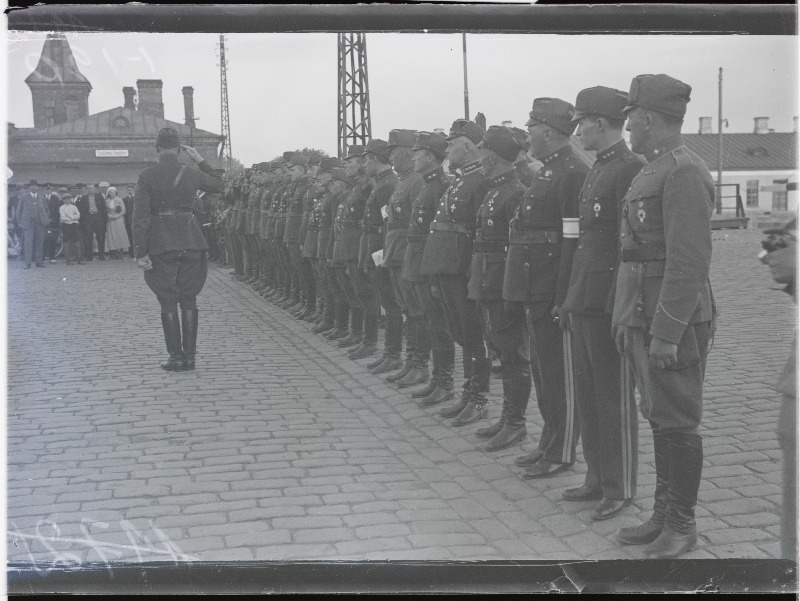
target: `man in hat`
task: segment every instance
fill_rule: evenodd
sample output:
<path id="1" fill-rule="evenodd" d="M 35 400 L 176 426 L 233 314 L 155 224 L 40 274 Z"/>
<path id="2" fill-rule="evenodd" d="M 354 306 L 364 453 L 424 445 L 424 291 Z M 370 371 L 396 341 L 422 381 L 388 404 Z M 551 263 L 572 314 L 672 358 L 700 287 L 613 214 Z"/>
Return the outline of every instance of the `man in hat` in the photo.
<path id="1" fill-rule="evenodd" d="M 317 178 L 322 157 L 315 154 L 308 157 L 306 168 L 306 175 L 308 179 L 308 185 L 303 195 L 301 224 L 298 236 L 298 242 L 300 253 L 300 264 L 301 280 L 306 292 L 306 301 L 304 310 L 297 315 L 298 319 L 309 322 L 315 322 L 322 314 L 317 283 L 315 264 L 317 260 L 311 261 L 311 256 L 316 256 L 317 231 L 313 234 L 313 249 L 305 250 L 306 240 L 309 239 L 309 228 L 314 206 L 324 193 L 324 187 Z M 326 182 L 330 175 L 328 172 Z"/>
<path id="2" fill-rule="evenodd" d="M 299 169 L 294 169 L 297 160 L 293 158 L 295 153 L 286 150 L 283 155 L 283 171 L 286 184 L 280 197 L 275 213 L 275 219 L 274 242 L 278 251 L 285 284 L 285 298 L 277 303 L 282 310 L 297 306 L 300 301 L 300 294 L 297 275 L 288 249 L 284 240 L 289 209 L 296 187 L 296 183 L 305 173 Z"/>
<path id="3" fill-rule="evenodd" d="M 339 196 L 344 187 L 343 183 L 337 184 L 336 174 L 343 173 L 343 162 L 337 158 L 327 158 L 321 162 L 319 173 L 329 172 L 326 185 L 325 191 L 320 200 L 315 204 L 313 222 L 317 231 L 316 254 L 318 274 L 324 297 L 324 311 L 322 321 L 312 329 L 313 333 L 326 336 L 343 331 L 346 336 L 349 308 L 345 299 L 340 301 L 340 292 L 329 263 L 329 256 L 332 257 L 333 223 L 335 213 L 338 209 Z"/>
<path id="4" fill-rule="evenodd" d="M 440 414 L 447 418 L 456 418 L 451 425 L 458 427 L 473 423 L 486 416 L 491 365 L 482 331 L 480 312 L 476 302 L 468 297 L 467 283 L 475 230 L 475 217 L 487 190 L 486 179 L 481 170 L 479 145 L 485 132 L 478 124 L 465 119 L 458 119 L 452 123 L 447 140 L 447 158 L 456 175 L 446 192 L 440 198 L 423 254 L 421 269 L 423 273 L 430 274 L 443 304 L 448 329 L 454 341 L 462 347 L 464 380 L 460 397 L 456 403 L 442 410 Z M 427 398 L 422 399 L 423 406 L 429 402 Z"/>
<path id="5" fill-rule="evenodd" d="M 514 165 L 521 147 L 509 129 L 501 126 L 490 126 L 479 145 L 481 153 L 481 170 L 486 179 L 487 192 L 479 208 L 468 285 L 469 298 L 479 303 L 487 342 L 500 352 L 504 398 L 501 416 L 496 424 L 476 430 L 476 436 L 490 439 L 484 450 L 495 451 L 509 447 L 526 437 L 524 411 L 530 391 L 530 345 L 523 307 L 503 302 L 503 285 L 509 237 L 509 225 L 525 189 L 517 177 Z"/>
<path id="6" fill-rule="evenodd" d="M 162 326 L 169 357 L 160 367 L 168 371 L 194 370 L 198 321 L 196 296 L 202 290 L 207 274 L 207 246 L 200 225 L 191 210 L 197 189 L 214 193 L 223 191 L 224 185 L 218 171 L 213 170 L 195 149 L 181 144 L 177 132 L 171 128 L 162 128 L 155 142 L 160 161 L 140 173 L 135 195 L 133 227 L 135 254 L 138 266 L 144 270 L 144 280 L 155 294 L 161 306 Z M 179 161 L 178 154 L 183 151 L 200 169 L 188 168 Z M 178 304 L 182 308 L 179 320 Z"/>
<path id="7" fill-rule="evenodd" d="M 406 246 L 412 204 L 423 184 L 422 176 L 414 170 L 411 150 L 415 141 L 415 131 L 395 128 L 389 134 L 387 150 L 392 168 L 398 176 L 398 183 L 387 204 L 386 229 L 383 258 L 383 264 L 389 273 L 395 295 L 395 300 L 405 316 L 404 330 L 406 339 L 406 355 L 404 361 L 388 360 L 370 369 L 374 374 L 388 373 L 386 380 L 392 383 L 406 376 L 414 366 L 414 358 L 417 351 L 417 336 L 422 327 L 420 323 L 421 315 L 417 309 L 411 283 L 401 277 Z"/>
<path id="8" fill-rule="evenodd" d="M 324 337 L 329 340 L 340 340 L 348 337 L 350 333 L 348 329 L 351 311 L 351 302 L 354 296 L 346 271 L 346 264 L 337 253 L 337 237 L 341 246 L 341 206 L 349 194 L 350 190 L 356 182 L 350 178 L 345 168 L 333 168 L 330 186 L 331 198 L 329 207 L 321 233 L 329 222 L 330 227 L 325 254 L 328 271 L 329 282 L 335 298 L 336 310 L 335 327 L 324 333 Z"/>
<path id="9" fill-rule="evenodd" d="M 618 207 L 632 180 L 644 163 L 628 149 L 622 134 L 627 93 L 611 88 L 598 86 L 583 90 L 577 95 L 573 120 L 579 124 L 577 134 L 585 150 L 596 152 L 596 160 L 581 189 L 579 208 L 580 226 L 578 244 L 573 259 L 568 290 L 562 307 L 568 314 L 567 327 L 571 332 L 575 399 L 587 472 L 582 486 L 565 490 L 562 498 L 575 501 L 600 500 L 592 515 L 593 520 L 603 520 L 612 517 L 630 504 L 636 493 L 638 445 L 638 425 L 632 377 L 625 364 L 623 371 L 611 332 L 611 318 L 618 253 L 620 217 Z"/>
<path id="10" fill-rule="evenodd" d="M 716 190 L 704 160 L 685 146 L 680 132 L 692 87 L 667 75 L 638 75 L 632 82 L 625 110 L 632 151 L 644 155 L 648 163 L 634 179 L 622 202 L 620 234 L 621 260 L 617 277 L 613 320 L 618 351 L 631 363 L 642 399 L 641 410 L 653 430 L 656 476 L 654 512 L 645 524 L 619 530 L 616 537 L 622 544 L 646 544 L 645 558 L 664 559 L 677 557 L 697 546 L 697 533 L 694 513 L 702 471 L 703 445 L 699 429 L 702 413 L 702 388 L 715 314 L 709 279 L 712 246 L 710 221 Z"/>
<path id="11" fill-rule="evenodd" d="M 47 226 L 50 221 L 47 201 L 42 193 L 36 180 L 31 180 L 27 187 L 27 192 L 21 193 L 18 212 L 18 222 L 23 232 L 24 257 L 26 262 L 25 268 L 29 269 L 33 260 L 37 267 L 45 267 L 43 255 L 44 240 Z"/>
<path id="12" fill-rule="evenodd" d="M 245 230 L 244 234 L 248 257 L 252 266 L 250 276 L 245 282 L 256 288 L 260 282 L 262 268 L 261 251 L 258 239 L 258 227 L 260 223 L 260 203 L 261 197 L 265 190 L 265 182 L 264 175 L 258 164 L 253 166 L 253 171 L 250 180 L 251 185 L 245 222 Z"/>
<path id="13" fill-rule="evenodd" d="M 572 381 L 571 343 L 566 314 L 562 308 L 569 282 L 573 253 L 577 245 L 579 216 L 578 212 L 579 194 L 589 168 L 571 151 L 570 138 L 575 129 L 574 106 L 558 98 L 536 98 L 527 123 L 531 154 L 543 164 L 525 195 L 511 224 L 510 241 L 503 296 L 508 302 L 524 304 L 537 362 L 532 368 L 542 380 L 537 400 L 544 424 L 537 450 L 516 460 L 518 465 L 525 466 L 524 478 L 543 478 L 564 471 L 573 465 L 579 434 Z"/>
<path id="14" fill-rule="evenodd" d="M 314 324 L 311 332 L 318 333 L 333 328 L 333 319 L 334 299 L 318 257 L 319 251 L 319 229 L 321 224 L 323 208 L 323 203 L 329 202 L 329 185 L 332 175 L 332 169 L 339 164 L 339 160 L 327 157 L 318 157 L 314 176 L 307 195 L 306 209 L 308 213 L 306 220 L 304 240 L 302 247 L 303 259 L 308 262 L 313 270 L 314 289 L 318 298 L 318 305 L 314 314 L 304 319 Z"/>
<path id="15" fill-rule="evenodd" d="M 48 212 L 50 215 L 50 221 L 47 226 L 44 247 L 44 253 L 45 259 L 49 259 L 50 263 L 56 263 L 56 255 L 59 249 L 57 247 L 58 237 L 61 229 L 60 227 L 59 210 L 62 203 L 62 197 L 68 193 L 67 187 L 60 187 L 56 190 L 52 190 L 46 197 L 48 205 Z"/>
<path id="16" fill-rule="evenodd" d="M 133 210 L 135 194 L 135 187 L 133 184 L 129 184 L 126 188 L 126 195 L 123 199 L 126 212 L 124 218 L 125 226 L 129 241 L 133 241 L 132 230 L 132 226 Z M 129 250 L 129 255 L 132 259 L 134 256 L 133 244 Z"/>
<path id="17" fill-rule="evenodd" d="M 398 183 L 398 176 L 393 172 L 389 159 L 388 142 L 376 138 L 369 141 L 364 151 L 365 169 L 372 182 L 372 189 L 365 206 L 359 252 L 359 268 L 367 274 L 378 299 L 386 314 L 386 328 L 384 350 L 380 358 L 368 364 L 368 368 L 372 369 L 387 361 L 399 366 L 402 349 L 402 337 L 403 319 L 401 309 L 397 303 L 389 272 L 381 261 L 378 266 L 372 258 L 375 253 L 383 254 L 385 238 L 384 215 L 387 210 L 388 203 Z M 371 342 L 372 332 L 365 329 L 365 338 L 362 346 L 353 353 L 351 358 L 356 359 L 374 354 L 377 337 L 377 322 L 375 328 L 375 342 Z"/>
<path id="18" fill-rule="evenodd" d="M 277 303 L 279 299 L 283 299 L 284 287 L 284 280 L 280 253 L 275 241 L 275 220 L 287 182 L 281 160 L 273 160 L 270 166 L 273 180 L 265 222 L 263 235 L 267 246 L 272 273 L 272 283 L 270 288 L 265 289 L 264 296 L 268 301 Z"/>
<path id="19" fill-rule="evenodd" d="M 262 277 L 264 285 L 263 289 L 258 292 L 265 297 L 274 292 L 276 283 L 276 261 L 271 248 L 268 227 L 272 202 L 278 185 L 277 168 L 274 162 L 260 163 L 264 173 L 265 183 L 265 191 L 260 200 L 260 215 L 258 231 L 259 243 L 264 268 Z"/>
<path id="20" fill-rule="evenodd" d="M 353 184 L 338 206 L 334 226 L 334 259 L 337 263 L 344 263 L 346 270 L 337 270 L 339 284 L 346 294 L 350 310 L 350 333 L 337 343 L 340 348 L 357 347 L 364 338 L 364 326 L 368 326 L 373 344 L 377 339 L 377 301 L 367 275 L 358 269 L 359 248 L 361 235 L 361 224 L 367 199 L 371 191 L 370 180 L 363 167 L 364 146 L 352 145 L 348 149 L 344 168 L 347 176 Z"/>
<path id="21" fill-rule="evenodd" d="M 88 184 L 86 194 L 86 203 L 88 207 L 87 220 L 88 224 L 85 230 L 85 255 L 87 261 L 91 261 L 94 256 L 93 248 L 96 240 L 98 260 L 105 260 L 105 240 L 108 217 L 107 207 L 104 198 L 101 193 L 97 192 L 94 184 Z"/>
<path id="22" fill-rule="evenodd" d="M 299 317 L 308 309 L 309 303 L 313 307 L 316 301 L 316 290 L 309 290 L 308 273 L 303 262 L 299 238 L 307 192 L 311 182 L 307 174 L 308 158 L 300 153 L 292 153 L 290 158 L 292 179 L 291 197 L 288 202 L 286 224 L 283 240 L 292 270 L 292 282 L 296 292 L 296 302 L 288 308 L 290 312 Z"/>
<path id="23" fill-rule="evenodd" d="M 238 236 L 237 227 L 241 205 L 243 178 L 242 176 L 232 182 L 229 189 L 226 193 L 226 199 L 231 208 L 227 217 L 225 227 L 226 243 L 229 247 L 234 269 L 231 275 L 236 279 L 240 279 L 244 274 L 244 260 L 241 242 Z"/>
<path id="24" fill-rule="evenodd" d="M 439 133 L 419 132 L 412 148 L 414 169 L 423 177 L 423 185 L 413 203 L 408 227 L 407 242 L 403 264 L 402 278 L 412 283 L 413 301 L 422 317 L 416 339 L 417 349 L 414 368 L 403 378 L 397 381 L 398 388 L 429 382 L 428 357 L 433 355 L 433 379 L 428 387 L 416 393 L 424 406 L 434 405 L 453 398 L 454 342 L 448 330 L 441 300 L 432 294 L 430 276 L 423 274 L 421 270 L 422 257 L 430 231 L 429 227 L 441 197 L 450 183 L 442 167 L 447 146 L 446 138 Z"/>

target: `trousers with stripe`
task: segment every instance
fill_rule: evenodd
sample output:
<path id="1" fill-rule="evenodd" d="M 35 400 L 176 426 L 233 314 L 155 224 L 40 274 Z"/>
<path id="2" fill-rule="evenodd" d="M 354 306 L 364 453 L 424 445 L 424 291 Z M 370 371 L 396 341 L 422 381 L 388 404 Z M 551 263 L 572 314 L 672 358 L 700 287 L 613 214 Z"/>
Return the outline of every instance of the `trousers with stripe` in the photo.
<path id="1" fill-rule="evenodd" d="M 618 354 L 612 335 L 610 315 L 581 315 L 573 313 L 571 317 L 572 329 L 572 361 L 576 404 L 584 457 L 587 464 L 585 483 L 591 489 L 601 489 L 606 499 L 633 499 L 636 493 L 638 462 L 638 418 L 635 401 L 633 373 L 626 359 Z"/>
<path id="2" fill-rule="evenodd" d="M 575 400 L 572 370 L 571 341 L 569 332 L 562 332 L 547 311 L 540 319 L 531 319 L 531 313 L 527 312 L 532 345 L 536 351 L 541 388 L 537 393 L 537 404 L 544 423 L 538 447 L 544 454 L 544 459 L 552 463 L 574 463 L 577 443 L 580 434 L 575 406 Z"/>

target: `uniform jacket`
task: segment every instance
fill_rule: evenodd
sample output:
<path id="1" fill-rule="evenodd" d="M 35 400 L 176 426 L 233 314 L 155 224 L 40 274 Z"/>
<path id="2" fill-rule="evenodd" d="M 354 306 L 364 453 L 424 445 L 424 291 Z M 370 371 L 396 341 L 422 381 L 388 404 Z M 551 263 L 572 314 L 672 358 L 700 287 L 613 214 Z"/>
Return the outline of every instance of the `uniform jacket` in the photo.
<path id="1" fill-rule="evenodd" d="M 335 222 L 341 206 L 349 195 L 350 189 L 348 188 L 337 195 L 332 195 L 328 210 L 330 217 L 330 227 L 326 249 L 326 258 L 330 266 L 339 267 L 344 265 L 343 261 L 336 258 L 334 253 L 335 245 L 335 231 L 336 227 Z"/>
<path id="2" fill-rule="evenodd" d="M 250 188 L 248 184 L 247 186 L 242 186 L 241 192 L 237 200 L 235 208 L 234 207 L 236 221 L 235 222 L 235 228 L 237 232 L 244 233 L 250 192 Z"/>
<path id="3" fill-rule="evenodd" d="M 619 208 L 631 182 L 643 165 L 643 161 L 630 151 L 624 141 L 620 141 L 597 154 L 595 162 L 586 178 L 580 193 L 578 246 L 574 254 L 567 296 L 562 306 L 566 311 L 582 314 L 611 314 L 613 310 L 613 300 L 618 259 L 619 235 Z"/>
<path id="4" fill-rule="evenodd" d="M 513 217 L 525 190 L 517 177 L 515 169 L 486 181 L 487 192 L 480 205 L 476 219 L 476 230 L 468 284 L 468 298 L 475 300 L 502 300 L 504 274 L 509 235 L 509 222 Z"/>
<path id="5" fill-rule="evenodd" d="M 260 202 L 261 196 L 264 190 L 264 186 L 253 186 L 249 195 L 248 206 L 246 220 L 246 228 L 245 232 L 250 235 L 258 233 L 258 227 L 260 220 Z"/>
<path id="6" fill-rule="evenodd" d="M 283 244 L 287 216 L 290 203 L 294 193 L 298 181 L 289 181 L 284 188 L 278 199 L 278 203 L 275 210 L 274 241 L 279 244 Z"/>
<path id="7" fill-rule="evenodd" d="M 288 201 L 286 223 L 283 242 L 287 244 L 296 244 L 300 242 L 299 237 L 303 214 L 304 207 L 306 200 L 306 196 L 310 183 L 308 178 L 304 177 L 296 180 L 291 197 Z"/>
<path id="8" fill-rule="evenodd" d="M 260 212 L 259 227 L 258 229 L 260 238 L 267 239 L 267 228 L 269 217 L 269 212 L 271 209 L 271 205 L 276 186 L 275 181 L 266 186 L 265 192 L 260 199 Z"/>
<path id="9" fill-rule="evenodd" d="M 423 176 L 424 183 L 419 193 L 413 203 L 408 227 L 407 242 L 403 264 L 402 278 L 412 281 L 423 281 L 426 276 L 421 273 L 422 258 L 427 240 L 430 232 L 430 226 L 440 199 L 451 183 L 445 175 L 441 166 Z"/>
<path id="10" fill-rule="evenodd" d="M 198 165 L 199 169 L 186 168 L 176 187 L 174 183 L 181 167 L 177 155 L 160 154 L 158 163 L 142 171 L 139 175 L 134 202 L 133 232 L 136 259 L 148 255 L 155 255 L 174 250 L 206 250 L 208 247 L 200 225 L 192 212 L 192 205 L 198 189 L 214 193 L 222 192 L 225 186 L 220 176 L 214 175 L 211 167 L 204 161 Z"/>
<path id="11" fill-rule="evenodd" d="M 515 168 L 517 172 L 517 175 L 520 181 L 525 188 L 529 188 L 532 184 L 534 179 L 534 174 L 528 166 L 527 161 L 519 161 L 515 163 Z"/>
<path id="12" fill-rule="evenodd" d="M 473 242 L 477 212 L 487 191 L 486 180 L 481 171 L 479 161 L 475 161 L 460 168 L 455 179 L 439 201 L 438 209 L 430 226 L 430 234 L 426 242 L 421 265 L 421 273 L 428 275 L 461 274 L 468 274 L 473 248 Z"/>
<path id="13" fill-rule="evenodd" d="M 63 204 L 58 194 L 53 192 L 47 199 L 48 211 L 50 218 L 49 226 L 55 228 L 60 227 L 59 212 L 59 208 Z"/>
<path id="14" fill-rule="evenodd" d="M 306 203 L 304 213 L 304 223 L 301 228 L 300 239 L 302 242 L 302 256 L 306 258 L 313 259 L 317 259 L 319 229 L 315 217 L 315 210 L 318 205 L 326 193 L 325 188 L 318 185 L 310 186 L 306 194 Z"/>
<path id="15" fill-rule="evenodd" d="M 277 213 L 279 212 L 282 196 L 286 187 L 287 183 L 283 181 L 276 182 L 272 193 L 269 210 L 267 214 L 266 231 L 265 239 L 271 241 L 275 241 L 275 222 Z"/>
<path id="16" fill-rule="evenodd" d="M 316 257 L 319 259 L 328 259 L 328 248 L 332 235 L 332 225 L 333 221 L 332 206 L 334 195 L 330 190 L 327 190 L 315 205 L 312 219 L 313 225 L 317 232 L 317 252 Z"/>
<path id="17" fill-rule="evenodd" d="M 388 203 L 399 181 L 397 176 L 392 169 L 387 169 L 376 176 L 373 180 L 372 190 L 366 202 L 362 225 L 359 252 L 359 268 L 375 267 L 372 254 L 384 248 L 385 234 L 385 224 L 382 212 Z"/>
<path id="18" fill-rule="evenodd" d="M 622 203 L 620 233 L 621 259 L 617 279 L 613 324 L 648 328 L 652 335 L 674 344 L 678 344 L 688 324 L 710 321 L 714 313 L 709 278 L 712 247 L 710 222 L 715 196 L 714 185 L 707 166 L 701 158 L 683 145 L 682 136 L 678 135 L 647 155 L 648 162 L 633 180 Z"/>
<path id="19" fill-rule="evenodd" d="M 366 206 L 366 202 L 372 190 L 372 186 L 369 176 L 364 175 L 350 190 L 343 198 L 337 210 L 334 225 L 334 258 L 337 262 L 342 261 L 358 261 L 361 233 L 361 222 L 363 218 Z"/>
<path id="20" fill-rule="evenodd" d="M 386 234 L 384 246 L 384 265 L 388 267 L 401 267 L 404 259 L 407 242 L 408 226 L 411 213 L 412 202 L 417 196 L 423 185 L 423 179 L 421 175 L 415 172 L 413 168 L 399 175 L 398 183 L 388 203 L 388 213 L 386 225 Z"/>
<path id="21" fill-rule="evenodd" d="M 19 226 L 24 229 L 32 229 L 37 221 L 43 227 L 47 227 L 50 221 L 50 215 L 47 201 L 40 191 L 34 198 L 29 192 L 25 191 L 20 197 L 20 208 L 18 212 L 19 218 Z"/>
<path id="22" fill-rule="evenodd" d="M 503 292 L 503 299 L 511 301 L 524 302 L 530 305 L 530 317 L 535 320 L 545 315 L 553 305 L 561 306 L 565 298 L 569 283 L 573 254 L 577 244 L 577 232 L 579 196 L 589 168 L 573 153 L 571 146 L 565 146 L 545 158 L 530 187 L 525 193 L 510 224 L 510 233 Z"/>

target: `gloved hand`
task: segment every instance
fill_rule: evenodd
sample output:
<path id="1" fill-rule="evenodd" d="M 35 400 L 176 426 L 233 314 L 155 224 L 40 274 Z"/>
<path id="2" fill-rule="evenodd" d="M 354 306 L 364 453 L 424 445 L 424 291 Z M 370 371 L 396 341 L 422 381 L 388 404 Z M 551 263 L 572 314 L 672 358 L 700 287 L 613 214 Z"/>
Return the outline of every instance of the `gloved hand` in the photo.
<path id="1" fill-rule="evenodd" d="M 565 330 L 572 331 L 572 326 L 571 322 L 570 315 L 567 311 L 562 308 L 558 306 L 554 306 L 551 312 L 554 321 L 559 327 L 563 331 Z"/>
<path id="2" fill-rule="evenodd" d="M 153 268 L 152 262 L 148 254 L 136 260 L 138 267 L 144 270 L 149 270 Z"/>

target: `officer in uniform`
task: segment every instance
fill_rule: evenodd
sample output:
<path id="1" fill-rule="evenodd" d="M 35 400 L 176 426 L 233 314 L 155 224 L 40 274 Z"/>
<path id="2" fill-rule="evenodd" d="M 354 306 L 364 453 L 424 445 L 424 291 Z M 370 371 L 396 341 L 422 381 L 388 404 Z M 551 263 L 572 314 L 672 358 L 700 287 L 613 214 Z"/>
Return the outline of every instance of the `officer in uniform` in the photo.
<path id="1" fill-rule="evenodd" d="M 282 205 L 284 193 L 290 181 L 288 171 L 282 158 L 273 162 L 275 169 L 275 187 L 272 194 L 270 208 L 267 214 L 266 231 L 266 237 L 272 258 L 275 275 L 275 290 L 265 298 L 277 305 L 288 300 L 288 285 L 283 264 L 283 256 L 276 237 L 276 222 Z"/>
<path id="2" fill-rule="evenodd" d="M 327 305 L 332 299 L 325 283 L 322 278 L 317 259 L 318 247 L 319 225 L 317 207 L 326 193 L 331 176 L 331 171 L 335 164 L 332 160 L 325 157 L 317 157 L 313 160 L 316 164 L 312 183 L 307 192 L 307 199 L 304 214 L 304 226 L 301 230 L 302 252 L 304 260 L 308 262 L 313 271 L 312 275 L 314 280 L 313 287 L 316 294 L 319 298 L 315 313 L 305 318 L 316 326 L 322 323 L 325 312 L 329 310 Z"/>
<path id="3" fill-rule="evenodd" d="M 247 212 L 245 226 L 245 239 L 248 252 L 248 256 L 252 265 L 251 275 L 246 282 L 251 285 L 257 284 L 260 280 L 261 268 L 261 255 L 258 240 L 257 230 L 260 220 L 260 199 L 264 189 L 264 184 L 263 175 L 258 164 L 253 166 L 253 173 L 251 177 L 251 187 L 249 195 Z"/>
<path id="4" fill-rule="evenodd" d="M 264 266 L 263 277 L 264 287 L 259 291 L 262 296 L 266 296 L 274 291 L 275 281 L 275 262 L 270 249 L 268 238 L 268 229 L 267 225 L 269 221 L 271 205 L 276 187 L 276 168 L 273 162 L 262 163 L 265 174 L 266 185 L 264 194 L 260 197 L 260 215 L 258 231 L 259 242 L 261 250 L 262 261 Z"/>
<path id="5" fill-rule="evenodd" d="M 618 207 L 632 180 L 644 164 L 628 148 L 621 134 L 625 119 L 623 109 L 627 103 L 627 93 L 607 87 L 599 86 L 582 90 L 577 96 L 573 121 L 579 122 L 577 134 L 585 150 L 596 151 L 596 159 L 580 191 L 578 245 L 573 258 L 569 287 L 562 308 L 570 315 L 567 322 L 572 334 L 573 368 L 575 397 L 587 473 L 582 487 L 564 490 L 564 500 L 601 500 L 591 516 L 596 520 L 603 520 L 614 516 L 630 504 L 636 493 L 638 446 L 638 424 L 632 375 L 616 351 L 611 332 L 611 316 L 618 258 L 619 216 Z"/>
<path id="6" fill-rule="evenodd" d="M 712 246 L 710 220 L 714 202 L 714 184 L 704 160 L 685 146 L 680 132 L 692 87 L 667 75 L 639 75 L 633 79 L 625 109 L 632 151 L 644 155 L 648 163 L 635 177 L 622 202 L 620 232 L 621 262 L 618 271 L 613 319 L 617 348 L 632 364 L 642 400 L 641 409 L 653 431 L 656 474 L 655 502 L 652 517 L 640 526 L 620 529 L 616 537 L 622 544 L 647 544 L 644 554 L 647 559 L 675 558 L 696 547 L 697 534 L 694 514 L 703 463 L 702 438 L 698 432 L 702 413 L 702 387 L 715 313 L 709 279 Z"/>
<path id="7" fill-rule="evenodd" d="M 442 410 L 439 414 L 447 418 L 456 418 L 451 424 L 457 427 L 467 425 L 485 417 L 491 366 L 483 336 L 480 314 L 476 302 L 468 298 L 467 282 L 472 255 L 476 213 L 486 193 L 486 179 L 480 169 L 480 151 L 477 146 L 486 132 L 480 126 L 466 119 L 458 119 L 452 123 L 447 140 L 447 158 L 451 167 L 455 168 L 456 178 L 439 201 L 437 213 L 430 225 L 430 232 L 422 259 L 422 272 L 430 275 L 442 299 L 448 328 L 454 340 L 463 350 L 464 381 L 460 398 L 455 404 Z"/>
<path id="8" fill-rule="evenodd" d="M 346 263 L 338 256 L 337 251 L 341 252 L 341 248 L 337 248 L 337 238 L 341 245 L 341 218 L 342 206 L 355 182 L 348 174 L 346 169 L 342 167 L 333 169 L 330 190 L 332 194 L 330 205 L 330 218 L 331 228 L 326 251 L 329 279 L 336 303 L 336 321 L 335 328 L 325 333 L 325 338 L 332 340 L 340 340 L 349 337 L 349 325 L 351 313 L 351 300 L 355 296 L 346 273 Z M 362 319 L 359 315 L 358 323 L 362 323 Z"/>
<path id="9" fill-rule="evenodd" d="M 442 167 L 447 145 L 445 137 L 439 133 L 419 132 L 412 148 L 414 169 L 423 177 L 423 186 L 412 204 L 402 276 L 406 280 L 412 283 L 414 301 L 422 315 L 423 330 L 417 335 L 418 361 L 414 369 L 397 382 L 398 387 L 405 387 L 428 382 L 429 376 L 427 366 L 428 356 L 433 355 L 433 374 L 429 386 L 413 394 L 413 398 L 419 398 L 422 406 L 431 406 L 453 398 L 453 376 L 455 353 L 453 340 L 448 330 L 442 303 L 432 292 L 432 279 L 421 271 L 421 263 L 432 220 L 441 197 L 449 186 L 450 181 L 445 175 Z M 420 350 L 422 340 L 425 346 Z"/>
<path id="10" fill-rule="evenodd" d="M 290 195 L 287 204 L 287 213 L 283 241 L 291 270 L 294 303 L 286 308 L 294 315 L 299 315 L 305 311 L 307 299 L 310 292 L 307 288 L 307 273 L 303 272 L 302 257 L 300 248 L 299 235 L 302 222 L 306 193 L 310 184 L 307 174 L 308 157 L 300 153 L 291 153 L 290 158 L 290 168 L 292 179 Z M 311 303 L 315 303 L 315 291 Z"/>
<path id="11" fill-rule="evenodd" d="M 159 131 L 156 144 L 160 162 L 140 172 L 135 194 L 133 225 L 134 242 L 137 265 L 144 270 L 145 282 L 155 294 L 161 306 L 162 325 L 169 358 L 161 367 L 168 371 L 194 370 L 198 321 L 196 297 L 203 287 L 207 273 L 207 245 L 200 226 L 191 209 L 198 188 L 212 193 L 223 192 L 222 171 L 211 168 L 194 148 L 181 145 L 177 132 L 169 127 Z M 188 168 L 179 161 L 178 156 L 182 149 L 200 169 Z M 182 313 L 179 320 L 178 304 Z"/>
<path id="12" fill-rule="evenodd" d="M 525 304 L 526 315 L 538 364 L 531 366 L 541 380 L 541 389 L 537 395 L 538 406 L 544 422 L 542 434 L 536 452 L 517 459 L 517 465 L 526 465 L 525 478 L 543 478 L 563 471 L 573 465 L 579 434 L 572 381 L 571 341 L 566 326 L 566 316 L 562 308 L 569 283 L 573 254 L 577 245 L 579 194 L 589 168 L 571 151 L 570 138 L 577 125 L 573 122 L 574 106 L 558 98 L 536 98 L 527 125 L 532 156 L 544 162 L 526 193 L 511 224 L 510 242 L 503 297 L 507 301 Z"/>
<path id="13" fill-rule="evenodd" d="M 247 179 L 251 173 L 248 167 L 244 172 L 239 182 L 234 188 L 234 205 L 231 212 L 230 231 L 230 236 L 233 248 L 234 256 L 234 269 L 233 276 L 236 280 L 241 281 L 245 278 L 245 258 L 243 244 L 239 232 L 241 223 L 243 219 L 243 213 L 246 209 L 245 203 L 247 186 Z"/>
<path id="14" fill-rule="evenodd" d="M 517 177 L 514 165 L 521 147 L 508 127 L 491 126 L 486 132 L 479 146 L 481 150 L 481 167 L 488 189 L 478 211 L 468 287 L 469 298 L 478 302 L 482 314 L 487 342 L 500 352 L 503 387 L 503 407 L 500 419 L 494 425 L 476 430 L 476 436 L 490 439 L 486 447 L 487 452 L 507 448 L 526 437 L 524 412 L 531 389 L 530 360 L 530 342 L 523 305 L 503 302 L 504 277 L 508 277 L 505 269 L 509 240 L 509 224 L 522 198 L 524 188 Z"/>
<path id="15" fill-rule="evenodd" d="M 364 212 L 359 254 L 359 269 L 368 275 L 372 288 L 385 312 L 387 321 L 383 354 L 379 359 L 368 364 L 368 368 L 372 369 L 388 360 L 394 365 L 399 365 L 402 349 L 402 335 L 403 319 L 401 311 L 396 301 L 389 273 L 382 265 L 377 266 L 372 256 L 378 252 L 383 253 L 385 239 L 384 216 L 388 202 L 398 182 L 398 177 L 392 170 L 389 160 L 388 142 L 375 138 L 367 144 L 364 155 L 366 173 L 371 178 L 372 188 Z M 365 328 L 365 339 L 361 347 L 350 356 L 353 360 L 373 354 L 377 348 L 368 341 L 371 334 Z"/>
<path id="16" fill-rule="evenodd" d="M 302 218 L 298 238 L 301 257 L 300 262 L 300 269 L 303 285 L 306 291 L 306 300 L 305 309 L 297 316 L 300 320 L 311 322 L 316 320 L 322 313 L 319 303 L 315 266 L 310 259 L 311 249 L 308 254 L 305 249 L 313 206 L 324 191 L 319 186 L 317 175 L 322 156 L 312 154 L 308 159 L 306 167 L 309 184 L 304 194 Z M 315 231 L 313 254 L 316 255 L 316 233 Z"/>
<path id="17" fill-rule="evenodd" d="M 420 322 L 422 316 L 414 301 L 413 289 L 410 282 L 402 278 L 402 270 L 405 253 L 412 202 L 417 196 L 424 183 L 421 175 L 414 170 L 411 149 L 414 145 L 416 136 L 413 130 L 396 129 L 389 132 L 388 146 L 389 158 L 393 169 L 398 176 L 398 183 L 387 204 L 386 231 L 384 250 L 384 266 L 388 269 L 395 294 L 395 299 L 405 316 L 406 357 L 402 365 L 387 361 L 372 369 L 373 373 L 383 373 L 400 369 L 386 376 L 386 381 L 395 382 L 405 377 L 415 366 L 417 351 L 417 337 L 424 328 Z"/>
<path id="18" fill-rule="evenodd" d="M 519 128 L 511 127 L 510 128 L 521 147 L 520 152 L 514 165 L 517 172 L 518 177 L 525 188 L 529 188 L 532 185 L 535 173 L 539 169 L 532 170 L 528 161 L 528 152 L 530 148 L 527 138 L 527 132 Z"/>

